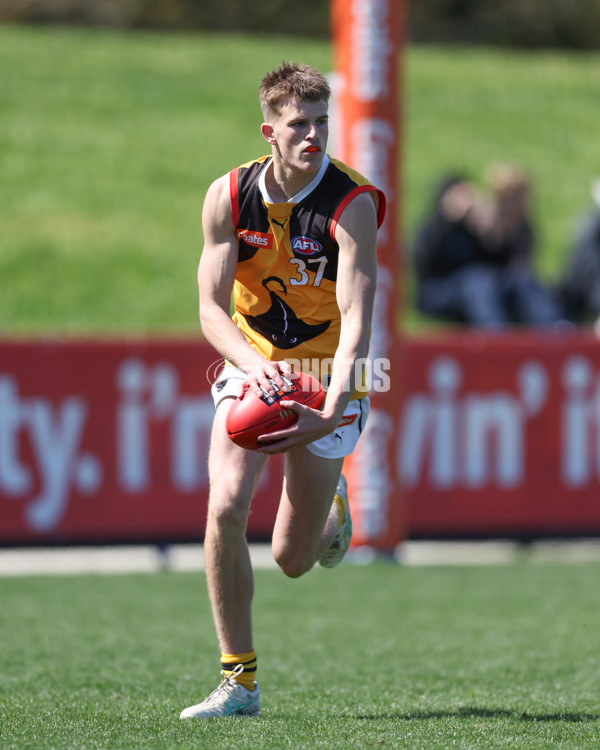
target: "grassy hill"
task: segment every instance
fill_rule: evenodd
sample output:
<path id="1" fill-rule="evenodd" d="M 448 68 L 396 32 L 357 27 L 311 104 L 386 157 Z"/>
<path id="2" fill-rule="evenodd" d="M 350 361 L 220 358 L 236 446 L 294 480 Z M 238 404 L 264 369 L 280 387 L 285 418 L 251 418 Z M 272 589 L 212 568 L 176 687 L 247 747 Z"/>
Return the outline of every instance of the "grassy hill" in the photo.
<path id="1" fill-rule="evenodd" d="M 211 180 L 248 158 L 265 153 L 255 92 L 263 73 L 285 59 L 308 62 L 325 71 L 331 70 L 331 49 L 327 43 L 305 39 L 207 34 L 168 34 L 49 28 L 1 27 L 0 32 L 0 64 L 5 73 L 0 91 L 0 181 L 2 194 L 0 264 L 0 333 L 12 335 L 103 333 L 197 333 L 196 268 L 202 245 L 200 214 L 204 194 Z M 600 55 L 418 47 L 408 50 L 404 65 L 403 188 L 404 246 L 408 246 L 438 176 L 447 169 L 464 168 L 479 180 L 487 163 L 500 159 L 517 160 L 530 171 L 536 187 L 535 209 L 539 238 L 539 269 L 545 278 L 557 278 L 565 261 L 573 221 L 589 203 L 589 180 L 600 167 L 597 145 L 597 123 L 600 118 Z M 423 323 L 410 307 L 410 292 L 405 319 L 411 328 Z"/>

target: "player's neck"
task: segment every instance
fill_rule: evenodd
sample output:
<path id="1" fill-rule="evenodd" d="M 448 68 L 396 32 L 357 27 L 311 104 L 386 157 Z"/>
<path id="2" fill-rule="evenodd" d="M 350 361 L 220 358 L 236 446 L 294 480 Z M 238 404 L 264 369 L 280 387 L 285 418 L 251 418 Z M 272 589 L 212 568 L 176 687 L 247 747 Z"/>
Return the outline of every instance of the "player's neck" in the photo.
<path id="1" fill-rule="evenodd" d="M 315 177 L 315 173 L 311 172 L 305 172 L 294 169 L 273 159 L 273 160 L 265 176 L 268 193 L 275 202 L 287 202 L 305 188 Z"/>

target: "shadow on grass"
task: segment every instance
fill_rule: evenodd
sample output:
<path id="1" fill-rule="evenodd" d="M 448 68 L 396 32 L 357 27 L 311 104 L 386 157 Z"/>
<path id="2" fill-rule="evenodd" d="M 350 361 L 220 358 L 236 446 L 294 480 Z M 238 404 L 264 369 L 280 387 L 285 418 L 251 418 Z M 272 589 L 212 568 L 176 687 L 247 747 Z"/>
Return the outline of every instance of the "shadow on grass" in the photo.
<path id="1" fill-rule="evenodd" d="M 526 712 L 520 713 L 514 711 L 499 709 L 491 709 L 471 707 L 465 707 L 454 710 L 440 711 L 420 711 L 401 713 L 366 714 L 355 717 L 363 720 L 386 719 L 394 719 L 402 721 L 437 719 L 446 718 L 487 718 L 494 719 L 503 717 L 516 719 L 531 722 L 550 722 L 555 721 L 559 722 L 582 723 L 598 721 L 600 718 L 600 714 L 560 712 L 554 713 L 530 713 Z"/>

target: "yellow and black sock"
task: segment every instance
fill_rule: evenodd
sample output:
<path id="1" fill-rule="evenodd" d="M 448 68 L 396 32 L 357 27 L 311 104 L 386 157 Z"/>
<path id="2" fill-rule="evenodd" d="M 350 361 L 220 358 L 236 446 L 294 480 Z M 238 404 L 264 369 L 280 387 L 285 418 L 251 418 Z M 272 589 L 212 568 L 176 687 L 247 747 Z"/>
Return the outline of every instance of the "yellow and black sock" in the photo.
<path id="1" fill-rule="evenodd" d="M 256 677 L 257 667 L 257 663 L 256 650 L 250 652 L 238 654 L 221 654 L 221 667 L 226 676 L 229 676 L 235 667 L 240 663 L 243 667 L 243 671 L 235 677 L 236 681 L 250 691 L 254 691 L 254 682 Z"/>

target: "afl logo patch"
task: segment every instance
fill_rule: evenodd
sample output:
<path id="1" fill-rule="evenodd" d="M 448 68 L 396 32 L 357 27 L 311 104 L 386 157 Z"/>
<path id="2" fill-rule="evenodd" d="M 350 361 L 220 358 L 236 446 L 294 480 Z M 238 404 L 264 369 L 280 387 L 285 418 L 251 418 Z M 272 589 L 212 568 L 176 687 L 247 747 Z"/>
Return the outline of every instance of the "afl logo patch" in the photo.
<path id="1" fill-rule="evenodd" d="M 292 238 L 291 243 L 293 251 L 297 254 L 304 256 L 311 256 L 319 253 L 322 249 L 322 245 L 317 241 L 306 236 L 297 236 Z"/>

